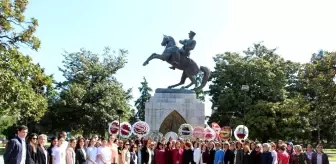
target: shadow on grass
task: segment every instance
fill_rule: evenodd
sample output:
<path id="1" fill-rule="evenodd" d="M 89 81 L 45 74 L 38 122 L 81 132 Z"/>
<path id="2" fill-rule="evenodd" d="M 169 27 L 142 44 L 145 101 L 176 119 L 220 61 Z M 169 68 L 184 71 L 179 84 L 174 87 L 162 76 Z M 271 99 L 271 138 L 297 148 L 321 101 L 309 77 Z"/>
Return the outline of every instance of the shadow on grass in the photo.
<path id="1" fill-rule="evenodd" d="M 0 155 L 3 155 L 4 153 L 5 147 L 0 147 Z"/>

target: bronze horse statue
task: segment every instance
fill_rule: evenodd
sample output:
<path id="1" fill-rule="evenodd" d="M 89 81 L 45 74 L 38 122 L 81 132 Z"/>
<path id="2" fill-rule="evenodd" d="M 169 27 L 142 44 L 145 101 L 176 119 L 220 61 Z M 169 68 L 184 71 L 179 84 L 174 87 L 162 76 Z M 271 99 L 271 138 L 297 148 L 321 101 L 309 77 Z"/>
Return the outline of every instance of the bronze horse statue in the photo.
<path id="1" fill-rule="evenodd" d="M 172 65 L 176 68 L 183 71 L 180 82 L 174 85 L 169 86 L 168 88 L 173 88 L 184 84 L 187 77 L 188 78 L 189 78 L 191 82 L 190 84 L 181 88 L 188 88 L 193 85 L 195 85 L 195 86 L 194 90 L 197 91 L 201 90 L 206 84 L 208 82 L 210 75 L 210 71 L 208 67 L 202 66 L 198 67 L 198 66 L 193 60 L 188 57 L 184 56 L 181 55 L 178 64 L 172 61 L 172 56 L 175 55 L 180 55 L 179 49 L 176 45 L 175 41 L 173 37 L 164 35 L 161 45 L 166 47 L 165 48 L 164 52 L 160 55 L 160 54 L 153 53 L 143 64 L 143 66 L 145 66 L 153 59 L 159 59 L 168 63 Z M 198 84 L 197 78 L 201 78 L 200 83 L 199 87 Z"/>

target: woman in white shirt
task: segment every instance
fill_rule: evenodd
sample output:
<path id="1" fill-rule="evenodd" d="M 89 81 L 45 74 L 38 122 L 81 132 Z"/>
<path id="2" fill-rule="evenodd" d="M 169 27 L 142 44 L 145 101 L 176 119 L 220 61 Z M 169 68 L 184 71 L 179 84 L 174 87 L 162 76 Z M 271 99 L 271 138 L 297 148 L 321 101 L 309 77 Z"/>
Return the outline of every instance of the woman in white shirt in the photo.
<path id="1" fill-rule="evenodd" d="M 130 143 L 127 141 L 126 141 L 123 146 L 122 157 L 123 157 L 123 161 L 119 163 L 124 164 L 130 164 L 130 151 L 129 153 Z"/>
<path id="2" fill-rule="evenodd" d="M 107 143 L 106 139 L 102 138 L 102 143 L 100 147 L 98 149 L 97 158 L 98 164 L 107 164 L 111 163 L 112 152 L 110 147 L 107 147 Z"/>
<path id="3" fill-rule="evenodd" d="M 65 140 L 64 138 L 59 138 L 58 141 L 57 147 L 56 145 L 52 150 L 52 154 L 53 162 L 52 164 L 65 164 L 66 162 L 65 155 L 66 157 L 66 150 L 64 148 L 63 144 Z"/>
<path id="4" fill-rule="evenodd" d="M 195 164 L 200 164 L 201 158 L 201 154 L 200 143 L 199 142 L 195 142 L 194 147 L 193 156 Z"/>
<path id="5" fill-rule="evenodd" d="M 87 164 L 96 164 L 97 160 L 97 156 L 98 150 L 95 146 L 96 142 L 96 139 L 95 138 L 91 138 L 89 142 L 89 146 L 88 146 L 86 151 L 87 157 Z"/>

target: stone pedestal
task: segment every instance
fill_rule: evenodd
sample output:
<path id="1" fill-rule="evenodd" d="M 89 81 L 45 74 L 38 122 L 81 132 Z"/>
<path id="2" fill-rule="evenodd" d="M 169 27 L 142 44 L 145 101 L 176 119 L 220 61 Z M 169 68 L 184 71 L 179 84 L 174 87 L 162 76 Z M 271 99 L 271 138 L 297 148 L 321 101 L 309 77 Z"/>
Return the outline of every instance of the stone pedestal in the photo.
<path id="1" fill-rule="evenodd" d="M 205 114 L 205 107 L 204 103 L 197 99 L 195 92 L 190 90 L 172 89 L 156 89 L 155 93 L 153 97 L 151 97 L 150 101 L 146 103 L 145 114 L 145 120 L 149 125 L 152 132 L 160 132 L 164 134 L 169 131 L 173 131 L 177 133 L 179 126 L 183 123 L 187 123 L 192 125 L 193 127 L 198 126 L 204 126 Z"/>

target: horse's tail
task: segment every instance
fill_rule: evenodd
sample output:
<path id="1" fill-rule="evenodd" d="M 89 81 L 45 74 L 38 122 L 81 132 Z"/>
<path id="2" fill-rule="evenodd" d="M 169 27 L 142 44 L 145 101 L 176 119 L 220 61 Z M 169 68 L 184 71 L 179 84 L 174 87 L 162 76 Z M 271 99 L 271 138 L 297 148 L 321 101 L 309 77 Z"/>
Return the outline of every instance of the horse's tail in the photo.
<path id="1" fill-rule="evenodd" d="M 200 90 L 204 88 L 208 81 L 210 77 L 211 73 L 210 69 L 209 68 L 204 66 L 200 66 L 200 69 L 203 73 L 203 77 L 201 83 L 201 85 L 195 90 Z"/>

